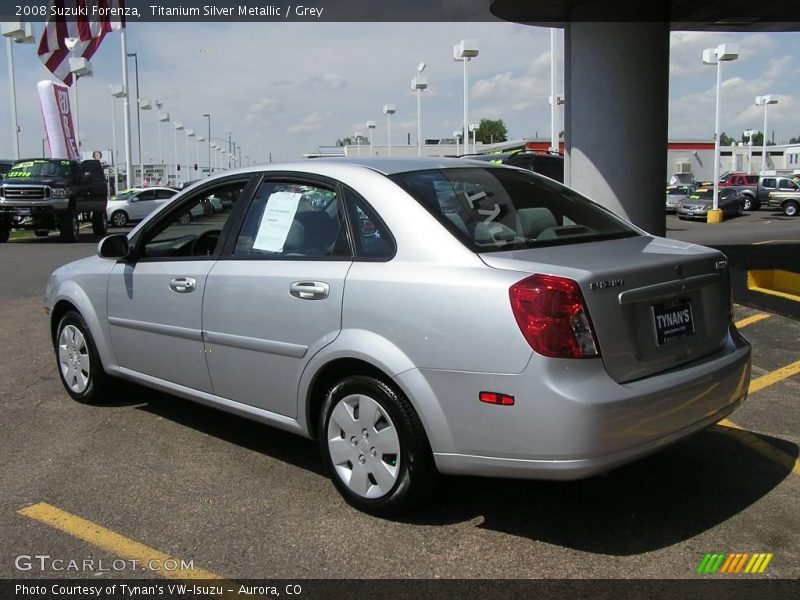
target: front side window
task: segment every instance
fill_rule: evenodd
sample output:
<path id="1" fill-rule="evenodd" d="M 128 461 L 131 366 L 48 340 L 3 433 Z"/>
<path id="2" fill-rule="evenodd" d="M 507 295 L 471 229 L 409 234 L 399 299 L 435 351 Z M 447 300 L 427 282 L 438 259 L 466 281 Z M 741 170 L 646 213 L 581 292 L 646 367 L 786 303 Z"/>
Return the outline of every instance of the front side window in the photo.
<path id="1" fill-rule="evenodd" d="M 143 258 L 167 258 L 212 256 L 219 253 L 218 247 L 222 231 L 231 214 L 233 206 L 240 200 L 247 181 L 237 181 L 219 185 L 194 194 L 189 202 L 181 204 L 180 210 L 176 212 L 171 210 L 151 229 L 147 233 L 142 248 Z M 221 204 L 218 211 L 209 198 L 224 195 L 230 199 L 229 204 Z"/>
<path id="2" fill-rule="evenodd" d="M 233 251 L 233 256 L 256 258 L 323 258 L 350 257 L 351 253 L 347 239 L 340 198 L 333 189 L 299 182 L 267 180 L 261 184 L 246 214 Z"/>
<path id="3" fill-rule="evenodd" d="M 459 239 L 475 252 L 503 251 L 544 246 L 561 245 L 637 236 L 636 230 L 609 211 L 568 188 L 553 181 L 519 171 L 502 168 L 455 168 L 438 170 L 418 171 L 393 175 L 391 179 L 412 196 Z"/>

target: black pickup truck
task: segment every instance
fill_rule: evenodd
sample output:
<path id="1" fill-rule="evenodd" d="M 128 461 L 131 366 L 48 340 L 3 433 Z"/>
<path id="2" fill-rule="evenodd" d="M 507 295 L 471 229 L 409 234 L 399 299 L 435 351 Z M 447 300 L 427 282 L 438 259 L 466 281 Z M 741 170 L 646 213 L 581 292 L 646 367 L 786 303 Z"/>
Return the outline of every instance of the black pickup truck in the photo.
<path id="1" fill-rule="evenodd" d="M 46 236 L 50 230 L 58 228 L 62 241 L 73 242 L 78 239 L 81 221 L 91 221 L 93 232 L 97 235 L 105 235 L 107 229 L 106 208 L 108 197 L 107 181 L 100 162 L 96 160 L 79 161 L 55 159 L 26 159 L 15 163 L 0 182 L 0 242 L 7 242 L 12 229 L 31 229 L 39 236 Z"/>

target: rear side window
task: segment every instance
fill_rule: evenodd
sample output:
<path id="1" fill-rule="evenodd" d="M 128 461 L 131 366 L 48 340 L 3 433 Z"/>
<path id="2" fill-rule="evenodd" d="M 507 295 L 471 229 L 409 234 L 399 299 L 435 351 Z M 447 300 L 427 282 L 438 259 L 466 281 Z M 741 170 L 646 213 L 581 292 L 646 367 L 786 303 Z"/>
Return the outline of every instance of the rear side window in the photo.
<path id="1" fill-rule="evenodd" d="M 636 230 L 609 211 L 572 190 L 550 180 L 520 171 L 502 168 L 456 168 L 452 169 L 420 171 L 392 175 L 391 179 L 412 196 L 459 239 L 475 252 L 502 251 L 534 247 L 571 244 L 608 239 L 638 236 Z"/>
<path id="2" fill-rule="evenodd" d="M 354 243 L 357 257 L 375 260 L 386 260 L 392 258 L 395 253 L 395 247 L 393 239 L 388 229 L 375 212 L 362 198 L 350 189 L 346 189 L 347 201 L 350 220 L 354 234 Z"/>

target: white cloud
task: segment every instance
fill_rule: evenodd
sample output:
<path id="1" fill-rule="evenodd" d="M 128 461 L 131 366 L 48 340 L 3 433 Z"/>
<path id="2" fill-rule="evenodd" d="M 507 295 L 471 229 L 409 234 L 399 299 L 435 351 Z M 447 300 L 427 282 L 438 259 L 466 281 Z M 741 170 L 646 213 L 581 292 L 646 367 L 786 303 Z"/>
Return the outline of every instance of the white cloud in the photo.
<path id="1" fill-rule="evenodd" d="M 321 76 L 317 76 L 307 79 L 304 83 L 305 86 L 314 91 L 337 91 L 345 89 L 348 86 L 346 80 L 340 75 L 336 73 L 326 73 Z"/>
<path id="2" fill-rule="evenodd" d="M 291 126 L 286 129 L 287 133 L 294 134 L 313 132 L 321 130 L 324 117 L 320 112 L 315 112 L 299 120 L 301 121 Z"/>

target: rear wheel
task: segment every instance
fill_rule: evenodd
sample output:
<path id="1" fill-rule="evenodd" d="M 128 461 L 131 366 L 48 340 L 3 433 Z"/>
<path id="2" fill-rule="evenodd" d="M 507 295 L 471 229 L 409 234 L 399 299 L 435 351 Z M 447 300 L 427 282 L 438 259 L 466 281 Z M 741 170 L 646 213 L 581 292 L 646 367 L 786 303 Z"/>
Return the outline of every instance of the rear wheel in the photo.
<path id="1" fill-rule="evenodd" d="M 798 215 L 798 212 L 800 212 L 800 204 L 795 201 L 789 201 L 783 204 L 782 208 L 784 215 L 793 217 Z"/>
<path id="2" fill-rule="evenodd" d="M 749 211 L 753 210 L 753 204 L 752 199 L 749 195 L 745 195 L 744 198 L 743 208 L 745 211 Z"/>
<path id="3" fill-rule="evenodd" d="M 179 217 L 178 222 L 179 224 L 184 225 L 188 225 L 191 221 L 191 215 L 188 211 Z"/>
<path id="4" fill-rule="evenodd" d="M 108 225 L 105 211 L 94 211 L 92 214 L 92 227 L 93 233 L 97 236 L 102 237 L 107 234 Z"/>
<path id="5" fill-rule="evenodd" d="M 99 403 L 106 399 L 111 378 L 104 371 L 91 334 L 81 315 L 74 311 L 69 311 L 62 318 L 58 326 L 55 340 L 57 367 L 62 382 L 68 394 L 77 401 L 88 403 Z"/>
<path id="6" fill-rule="evenodd" d="M 128 224 L 129 218 L 126 212 L 121 210 L 120 210 L 114 212 L 111 216 L 111 222 L 114 227 L 123 227 Z"/>
<path id="7" fill-rule="evenodd" d="M 79 216 L 77 212 L 73 210 L 69 210 L 61 215 L 59 225 L 60 237 L 63 242 L 76 242 L 79 237 L 79 229 L 80 225 Z"/>
<path id="8" fill-rule="evenodd" d="M 349 504 L 363 511 L 381 516 L 395 515 L 412 509 L 424 502 L 435 487 L 437 473 L 428 441 L 419 418 L 407 399 L 380 380 L 364 376 L 351 376 L 340 381 L 328 391 L 321 411 L 318 432 L 323 463 L 337 489 Z"/>

